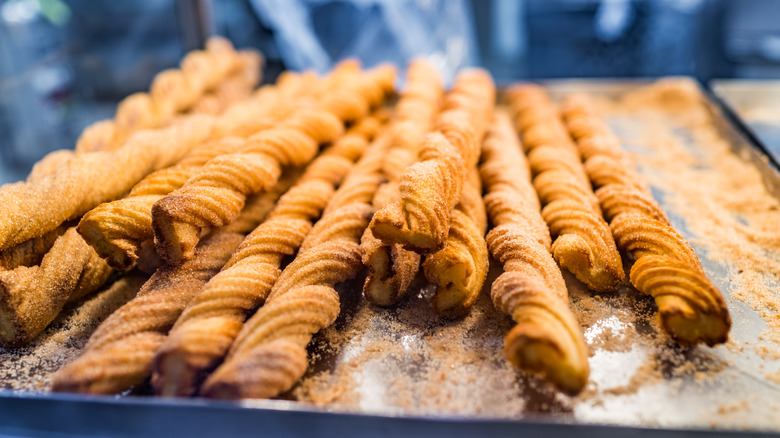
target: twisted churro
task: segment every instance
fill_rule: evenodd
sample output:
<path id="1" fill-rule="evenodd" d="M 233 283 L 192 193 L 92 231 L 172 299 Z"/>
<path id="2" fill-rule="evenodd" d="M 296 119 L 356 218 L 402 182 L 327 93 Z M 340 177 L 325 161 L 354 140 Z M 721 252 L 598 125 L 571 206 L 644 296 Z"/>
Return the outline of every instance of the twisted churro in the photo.
<path id="1" fill-rule="evenodd" d="M 445 98 L 443 109 L 436 122 L 437 132 L 428 135 L 420 149 L 417 163 L 405 170 L 399 186 L 401 199 L 378 211 L 372 220 L 371 229 L 373 235 L 388 244 L 399 243 L 406 249 L 427 253 L 443 249 L 450 227 L 450 213 L 460 200 L 461 189 L 466 169 L 475 166 L 479 158 L 480 144 L 489 120 L 495 100 L 495 87 L 489 74 L 481 70 L 468 70 L 458 74 L 453 90 Z"/>
<path id="2" fill-rule="evenodd" d="M 249 138 L 246 146 L 235 153 L 221 156 L 210 161 L 182 187 L 156 202 L 153 208 L 153 223 L 158 253 L 165 259 L 172 262 L 178 262 L 191 256 L 192 249 L 199 239 L 201 228 L 209 226 L 220 226 L 230 222 L 237 216 L 247 195 L 268 189 L 276 181 L 283 166 L 293 165 L 298 166 L 308 163 L 318 151 L 319 144 L 331 142 L 343 133 L 343 122 L 363 117 L 370 107 L 376 107 L 392 89 L 394 70 L 388 66 L 343 81 L 314 108 L 305 108 L 293 114 L 276 127 L 259 133 Z"/>
<path id="3" fill-rule="evenodd" d="M 215 118 L 207 116 L 193 116 L 178 124 L 161 130 L 139 132 L 127 141 L 124 146 L 113 151 L 101 151 L 76 155 L 61 167 L 58 172 L 33 182 L 11 184 L 0 187 L 0 202 L 3 206 L 3 215 L 0 219 L 0 251 L 51 231 L 68 219 L 77 218 L 100 203 L 119 197 L 150 172 L 176 163 L 193 148 L 211 136 Z"/>
<path id="4" fill-rule="evenodd" d="M 235 103 L 248 98 L 261 79 L 263 57 L 257 52 L 250 50 L 243 50 L 238 52 L 238 65 L 237 71 L 223 80 L 212 92 L 208 93 L 188 110 L 188 114 L 205 114 L 218 115 Z"/>
<path id="5" fill-rule="evenodd" d="M 585 386 L 589 373 L 587 348 L 576 318 L 568 306 L 568 292 L 561 273 L 550 252 L 550 235 L 539 212 L 539 202 L 531 182 L 529 165 L 521 153 L 521 146 L 513 129 L 511 119 L 505 112 L 497 112 L 494 122 L 483 145 L 483 156 L 480 171 L 487 193 L 484 198 L 494 228 L 488 233 L 487 240 L 492 255 L 503 264 L 504 271 L 491 286 L 491 297 L 496 307 L 513 318 L 517 324 L 507 336 L 504 348 L 506 358 L 519 369 L 540 374 L 562 391 L 572 394 L 579 393 Z"/>
<path id="6" fill-rule="evenodd" d="M 464 183 L 460 202 L 452 212 L 451 223 L 445 247 L 441 250 L 427 256 L 423 265 L 424 272 L 427 279 L 438 286 L 433 302 L 434 311 L 443 316 L 453 317 L 465 314 L 476 301 L 482 289 L 488 270 L 488 249 L 484 238 L 487 227 L 487 217 L 481 194 L 481 185 L 476 167 L 470 169 L 470 176 Z"/>
<path id="7" fill-rule="evenodd" d="M 725 301 L 720 291 L 707 277 L 693 249 L 673 227 L 623 150 L 618 139 L 585 96 L 574 95 L 565 102 L 563 114 L 571 133 L 576 139 L 585 162 L 585 169 L 597 189 L 596 194 L 608 220 L 617 245 L 635 260 L 630 272 L 630 281 L 640 291 L 653 297 L 658 307 L 662 325 L 678 343 L 690 345 L 702 342 L 710 346 L 726 341 L 731 322 Z"/>
<path id="8" fill-rule="evenodd" d="M 161 198 L 182 186 L 208 162 L 217 156 L 234 152 L 244 146 L 245 140 L 241 138 L 250 127 L 243 124 L 233 126 L 233 131 L 236 135 L 208 142 L 196 148 L 175 165 L 152 173 L 136 184 L 127 196 L 121 199 L 100 205 L 85 214 L 78 226 L 79 232 L 113 268 L 127 270 L 135 265 L 142 242 L 153 238 L 152 219 L 152 206 Z M 271 128 L 273 124 L 294 110 L 296 103 L 295 97 L 300 93 L 303 83 L 287 80 L 278 87 L 271 86 L 257 93 L 253 101 L 240 106 L 244 111 L 257 117 L 251 123 L 251 129 L 261 130 Z M 293 103 L 283 103 L 289 100 Z"/>
<path id="9" fill-rule="evenodd" d="M 559 264 L 568 270 L 591 289 L 597 291 L 612 291 L 625 279 L 622 262 L 608 225 L 601 216 L 598 201 L 593 193 L 587 176 L 580 163 L 576 148 L 559 118 L 556 110 L 543 89 L 537 85 L 525 84 L 512 87 L 508 92 L 508 98 L 514 112 L 534 176 L 533 182 L 544 206 L 542 214 L 554 239 L 551 251 Z"/>
<path id="10" fill-rule="evenodd" d="M 197 391 L 206 375 L 221 362 L 249 314 L 264 302 L 281 272 L 280 267 L 283 257 L 295 254 L 312 226 L 312 222 L 318 218 L 333 195 L 334 188 L 350 169 L 367 142 L 374 134 L 380 123 L 370 117 L 359 122 L 344 136 L 311 163 L 309 169 L 287 193 L 282 196 L 266 221 L 248 235 L 219 274 L 213 277 L 189 304 L 156 354 L 152 382 L 156 392 L 165 395 L 190 395 Z"/>
<path id="11" fill-rule="evenodd" d="M 392 136 L 391 146 L 383 166 L 383 172 L 389 180 L 377 190 L 373 200 L 374 209 L 379 210 L 392 203 L 400 201 L 399 183 L 405 169 L 416 161 L 419 147 L 425 135 L 433 126 L 443 93 L 441 79 L 435 69 L 424 60 L 415 60 L 408 66 L 407 87 L 397 102 L 393 125 L 389 128 Z M 361 238 L 362 263 L 369 268 L 363 289 L 364 296 L 370 303 L 386 306 L 396 303 L 405 293 L 419 269 L 420 259 L 419 254 L 405 249 L 399 244 L 387 244 L 376 238 L 368 227 Z"/>
<path id="12" fill-rule="evenodd" d="M 188 303 L 211 277 L 218 272 L 249 231 L 260 223 L 273 206 L 275 201 L 292 183 L 292 177 L 281 178 L 274 189 L 252 199 L 241 214 L 241 218 L 228 226 L 213 231 L 203 239 L 196 250 L 196 256 L 180 265 L 165 265 L 157 270 L 144 285 L 138 295 L 115 312 L 100 325 L 90 338 L 80 357 L 63 367 L 54 375 L 52 390 L 62 392 L 102 393 L 107 394 L 120 392 L 144 381 L 149 375 L 154 354 L 164 340 L 167 333 Z"/>
<path id="13" fill-rule="evenodd" d="M 306 348 L 313 334 L 333 323 L 340 310 L 339 296 L 333 287 L 337 283 L 342 282 L 356 275 L 362 267 L 358 242 L 367 225 L 373 210 L 370 205 L 375 190 L 382 181 L 381 173 L 382 163 L 389 142 L 386 136 L 380 136 L 356 165 L 330 202 L 323 216 L 314 226 L 302 245 L 297 257 L 285 268 L 269 294 L 264 305 L 245 324 L 232 346 L 225 361 L 204 383 L 201 393 L 210 398 L 266 398 L 275 396 L 289 389 L 304 373 L 308 365 Z"/>
<path id="14" fill-rule="evenodd" d="M 107 279 L 112 271 L 83 240 L 76 232 L 74 228 L 69 228 L 55 240 L 38 264 L 28 266 L 19 262 L 28 260 L 15 260 L 12 269 L 0 271 L 0 341 L 4 346 L 17 346 L 27 342 L 40 333 L 57 315 L 65 303 L 98 289 Z"/>
<path id="15" fill-rule="evenodd" d="M 118 148 L 134 133 L 141 130 L 159 128 L 163 126 L 177 114 L 187 110 L 197 103 L 205 93 L 219 86 L 222 81 L 245 66 L 244 62 L 250 55 L 256 59 L 252 67 L 258 71 L 255 82 L 259 79 L 259 71 L 262 61 L 258 54 L 240 55 L 234 50 L 230 42 L 223 38 L 215 37 L 206 42 L 206 50 L 189 52 L 181 62 L 181 69 L 166 70 L 157 74 L 152 83 L 149 93 L 136 93 L 125 98 L 118 106 L 114 119 L 98 122 L 85 130 L 77 142 L 76 152 L 88 152 L 98 150 L 110 150 Z"/>

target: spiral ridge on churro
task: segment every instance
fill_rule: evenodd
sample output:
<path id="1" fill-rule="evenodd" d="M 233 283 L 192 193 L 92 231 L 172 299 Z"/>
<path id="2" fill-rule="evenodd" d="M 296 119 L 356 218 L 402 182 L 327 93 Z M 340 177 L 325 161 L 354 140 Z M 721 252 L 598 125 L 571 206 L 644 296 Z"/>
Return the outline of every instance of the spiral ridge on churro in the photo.
<path id="1" fill-rule="evenodd" d="M 323 216 L 314 226 L 302 245 L 298 255 L 283 271 L 267 298 L 265 304 L 245 324 L 232 346 L 224 363 L 206 380 L 201 390 L 206 397 L 223 398 L 269 398 L 288 390 L 305 372 L 308 363 L 306 348 L 313 334 L 334 322 L 340 310 L 338 293 L 333 289 L 334 285 L 355 276 L 362 267 L 358 242 L 367 226 L 373 210 L 370 205 L 374 190 L 382 182 L 381 169 L 388 142 L 386 137 L 380 135 L 353 169 L 330 202 Z M 338 195 L 349 192 L 350 196 Z"/>
<path id="2" fill-rule="evenodd" d="M 449 231 L 451 212 L 460 200 L 461 189 L 467 169 L 475 165 L 479 157 L 480 144 L 495 102 L 495 88 L 491 77 L 487 72 L 477 69 L 464 71 L 458 74 L 453 89 L 445 98 L 442 110 L 436 121 L 436 132 L 427 135 L 419 151 L 418 162 L 406 169 L 399 184 L 401 199 L 378 211 L 371 223 L 371 233 L 387 244 L 400 243 L 406 249 L 427 253 L 443 249 Z"/>
<path id="3" fill-rule="evenodd" d="M 382 169 L 388 181 L 377 190 L 373 200 L 374 209 L 379 210 L 392 203 L 400 201 L 399 183 L 405 169 L 417 160 L 418 150 L 426 133 L 432 129 L 443 93 L 441 79 L 435 69 L 424 60 L 415 60 L 409 64 L 406 90 L 402 93 L 396 106 L 393 123 L 389 129 L 391 137 L 391 145 Z M 387 244 L 376 238 L 368 227 L 361 238 L 362 263 L 369 269 L 363 288 L 364 295 L 369 302 L 379 305 L 387 306 L 395 303 L 404 295 L 419 269 L 420 257 L 417 253 L 404 249 L 399 243 Z"/>
<path id="4" fill-rule="evenodd" d="M 511 317 L 517 324 L 507 336 L 504 349 L 507 359 L 521 370 L 538 373 L 561 390 L 574 395 L 584 389 L 589 373 L 587 347 L 575 316 L 568 306 L 568 292 L 561 273 L 550 252 L 550 235 L 539 212 L 539 203 L 532 184 L 529 166 L 523 155 L 509 115 L 498 111 L 484 143 L 480 171 L 486 192 L 484 199 L 490 218 L 495 227 L 487 234 L 487 241 L 491 254 L 504 266 L 504 271 L 492 284 L 491 297 L 496 307 Z"/>
<path id="5" fill-rule="evenodd" d="M 233 220 L 238 214 L 247 195 L 268 189 L 278 178 L 283 166 L 307 164 L 314 156 L 320 144 L 331 142 L 343 133 L 343 123 L 364 116 L 370 107 L 376 107 L 392 89 L 394 69 L 381 68 L 362 74 L 353 74 L 354 80 L 343 80 L 313 108 L 304 108 L 290 116 L 278 126 L 250 137 L 245 147 L 234 153 L 218 157 L 210 161 L 182 187 L 156 202 L 153 208 L 153 223 L 158 251 L 163 258 L 172 262 L 178 262 L 191 256 L 192 249 L 198 241 L 201 228 L 209 226 L 221 226 Z"/>
<path id="6" fill-rule="evenodd" d="M 602 217 L 597 198 L 593 193 L 587 176 L 579 160 L 576 148 L 558 117 L 557 111 L 542 88 L 531 84 L 513 86 L 508 92 L 508 99 L 516 118 L 517 126 L 523 140 L 534 176 L 533 182 L 543 206 L 542 215 L 554 239 L 552 252 L 559 264 L 568 270 L 591 289 L 597 291 L 612 291 L 626 278 L 621 259 L 608 226 Z"/>
<path id="7" fill-rule="evenodd" d="M 276 200 L 292 183 L 291 178 L 283 178 L 274 190 L 252 199 L 242 213 L 242 218 L 229 226 L 212 231 L 196 249 L 196 256 L 180 265 L 166 265 L 158 269 L 152 277 L 146 282 L 137 296 L 121 307 L 102 323 L 93 334 L 79 357 L 59 370 L 54 376 L 52 390 L 62 392 L 102 393 L 107 394 L 120 392 L 144 381 L 150 374 L 154 354 L 187 304 L 201 289 L 205 283 L 221 269 L 247 233 L 261 222 Z M 234 225 L 241 224 L 241 228 Z"/>
<path id="8" fill-rule="evenodd" d="M 630 272 L 630 281 L 639 290 L 655 299 L 663 326 L 676 341 L 683 344 L 704 343 L 711 346 L 726 341 L 731 323 L 725 300 L 715 285 L 708 279 L 694 250 L 672 226 L 624 152 L 618 139 L 585 96 L 575 95 L 567 100 L 562 110 L 566 122 L 579 147 L 585 163 L 585 168 L 597 189 L 596 194 L 603 208 L 618 246 L 635 260 Z"/>
<path id="9" fill-rule="evenodd" d="M 152 382 L 157 392 L 166 395 L 190 395 L 196 392 L 205 376 L 221 362 L 250 312 L 262 305 L 281 272 L 279 268 L 283 257 L 295 254 L 312 227 L 311 222 L 318 218 L 332 197 L 335 187 L 347 173 L 357 158 L 355 150 L 359 143 L 363 149 L 379 124 L 370 117 L 359 122 L 344 136 L 311 163 L 309 169 L 287 193 L 281 197 L 265 222 L 248 235 L 219 274 L 212 278 L 186 308 L 169 335 L 156 354 Z"/>

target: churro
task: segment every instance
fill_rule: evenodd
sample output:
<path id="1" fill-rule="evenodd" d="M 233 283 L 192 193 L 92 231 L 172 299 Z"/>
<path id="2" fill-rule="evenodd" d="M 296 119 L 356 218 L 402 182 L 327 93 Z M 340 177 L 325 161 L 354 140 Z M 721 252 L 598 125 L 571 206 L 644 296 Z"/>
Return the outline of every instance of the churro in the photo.
<path id="1" fill-rule="evenodd" d="M 127 196 L 121 199 L 100 205 L 85 214 L 78 226 L 79 232 L 113 268 L 124 270 L 132 268 L 138 259 L 138 253 L 142 243 L 153 238 L 152 219 L 152 206 L 160 199 L 182 186 L 208 162 L 218 156 L 234 152 L 244 146 L 250 127 L 257 132 L 271 128 L 273 124 L 292 112 L 296 107 L 302 83 L 288 80 L 287 85 L 273 86 L 260 90 L 250 102 L 243 103 L 238 107 L 257 118 L 248 126 L 244 124 L 234 125 L 230 136 L 204 143 L 196 148 L 175 165 L 152 173 L 136 184 Z"/>
<path id="2" fill-rule="evenodd" d="M 533 182 L 543 205 L 542 215 L 554 240 L 552 247 L 553 254 L 558 263 L 594 291 L 614 291 L 625 277 L 622 262 L 608 225 L 601 216 L 600 208 L 578 156 L 577 150 L 558 116 L 557 111 L 542 88 L 532 84 L 523 84 L 511 88 L 508 92 L 508 100 L 515 114 L 518 129 L 523 140 L 534 177 Z"/>
<path id="3" fill-rule="evenodd" d="M 639 290 L 655 299 L 663 326 L 678 343 L 689 345 L 704 343 L 710 346 L 726 342 L 731 323 L 729 312 L 722 294 L 707 277 L 693 249 L 673 227 L 623 150 L 619 140 L 600 116 L 586 96 L 576 94 L 567 100 L 563 108 L 564 117 L 585 161 L 585 168 L 597 189 L 596 194 L 607 218 L 618 247 L 635 260 L 630 272 L 630 281 Z"/>
<path id="4" fill-rule="evenodd" d="M 211 232 L 196 249 L 196 256 L 181 264 L 163 266 L 146 282 L 137 296 L 119 309 L 103 322 L 90 338 L 81 356 L 58 371 L 54 376 L 52 390 L 63 392 L 103 393 L 107 394 L 120 392 L 144 381 L 150 374 L 154 354 L 187 304 L 201 289 L 206 282 L 219 271 L 249 231 L 262 221 L 276 200 L 292 183 L 291 178 L 282 178 L 275 189 L 252 199 L 242 213 L 242 220 Z"/>
<path id="5" fill-rule="evenodd" d="M 497 112 L 494 122 L 483 145 L 483 155 L 480 170 L 486 191 L 484 199 L 491 220 L 495 227 L 488 233 L 487 240 L 491 254 L 504 266 L 504 271 L 494 282 L 491 288 L 491 297 L 495 305 L 517 323 L 507 336 L 504 348 L 506 358 L 521 370 L 539 374 L 563 391 L 572 394 L 580 392 L 586 384 L 589 373 L 587 348 L 577 320 L 568 306 L 568 292 L 561 273 L 550 252 L 550 235 L 539 211 L 539 203 L 532 184 L 529 165 L 521 151 L 521 146 L 513 130 L 510 118 L 505 112 Z"/>
<path id="6" fill-rule="evenodd" d="M 283 257 L 295 254 L 312 227 L 312 222 L 318 218 L 331 198 L 335 189 L 360 154 L 354 152 L 362 150 L 378 128 L 378 122 L 369 116 L 357 124 L 344 136 L 311 163 L 308 170 L 288 192 L 282 196 L 265 221 L 247 236 L 220 273 L 213 277 L 189 304 L 156 354 L 152 382 L 156 392 L 163 395 L 190 395 L 196 392 L 205 377 L 221 362 L 249 314 L 263 303 L 281 272 L 280 267 Z"/>
<path id="7" fill-rule="evenodd" d="M 467 70 L 458 74 L 453 90 L 446 96 L 441 114 L 436 119 L 436 132 L 428 134 L 419 151 L 418 162 L 406 169 L 399 185 L 401 200 L 393 203 L 378 211 L 371 223 L 371 234 L 388 244 L 397 243 L 402 244 L 404 248 L 422 253 L 430 253 L 444 248 L 450 227 L 450 216 L 453 209 L 460 201 L 461 189 L 467 169 L 475 165 L 479 157 L 480 144 L 495 102 L 495 87 L 489 74 L 482 70 Z"/>
<path id="8" fill-rule="evenodd" d="M 376 107 L 393 88 L 394 70 L 388 67 L 382 67 L 363 74 L 352 73 L 339 81 L 332 92 L 326 94 L 321 102 L 313 108 L 304 108 L 289 117 L 277 127 L 259 133 L 249 138 L 245 147 L 235 153 L 221 156 L 210 161 L 182 187 L 156 202 L 152 210 L 156 244 L 161 257 L 171 262 L 179 262 L 190 257 L 203 227 L 221 226 L 230 222 L 237 216 L 247 195 L 269 189 L 278 178 L 283 166 L 299 166 L 308 163 L 317 152 L 320 144 L 331 142 L 343 134 L 343 123 L 364 116 L 370 107 Z"/>
<path id="9" fill-rule="evenodd" d="M 207 397 L 220 398 L 266 398 L 275 396 L 289 389 L 304 373 L 308 365 L 306 348 L 313 334 L 334 322 L 340 310 L 339 297 L 333 286 L 355 276 L 362 267 L 358 241 L 366 228 L 373 210 L 370 204 L 377 186 L 382 182 L 381 170 L 383 157 L 387 150 L 388 139 L 381 134 L 353 169 L 330 202 L 323 216 L 314 226 L 302 245 L 298 255 L 284 270 L 272 289 L 263 307 L 246 322 L 232 346 L 225 361 L 205 382 L 200 391 Z M 349 193 L 349 197 L 338 194 Z"/>
<path id="10" fill-rule="evenodd" d="M 407 79 L 407 88 L 401 95 L 397 104 L 393 124 L 389 129 L 392 136 L 391 146 L 382 169 L 388 181 L 377 190 L 373 200 L 373 206 L 377 211 L 401 199 L 398 186 L 405 170 L 417 160 L 418 150 L 426 133 L 432 129 L 443 93 L 441 79 L 435 69 L 425 61 L 417 60 L 409 64 Z M 364 295 L 370 303 L 386 306 L 396 303 L 406 292 L 419 269 L 420 255 L 413 251 L 407 250 L 397 243 L 387 244 L 376 238 L 368 227 L 361 238 L 362 263 L 369 269 L 363 288 Z"/>
<path id="11" fill-rule="evenodd" d="M 437 284 L 437 290 L 433 300 L 433 309 L 440 315 L 450 317 L 460 316 L 466 313 L 476 301 L 482 289 L 488 270 L 488 250 L 485 240 L 487 221 L 485 206 L 482 199 L 480 178 L 476 166 L 470 170 L 470 177 L 465 181 L 461 196 L 461 200 L 452 213 L 449 231 L 445 247 L 441 250 L 427 256 L 423 264 L 425 276 L 432 283 Z"/>

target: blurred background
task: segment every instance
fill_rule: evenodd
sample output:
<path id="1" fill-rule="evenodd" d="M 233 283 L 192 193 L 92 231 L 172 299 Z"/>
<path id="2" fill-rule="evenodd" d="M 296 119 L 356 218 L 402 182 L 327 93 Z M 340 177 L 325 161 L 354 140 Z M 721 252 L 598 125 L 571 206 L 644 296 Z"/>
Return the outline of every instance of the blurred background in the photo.
<path id="1" fill-rule="evenodd" d="M 324 73 L 339 59 L 357 56 L 368 66 L 387 61 L 403 65 L 411 56 L 426 56 L 449 78 L 458 67 L 480 64 L 490 70 L 500 85 L 521 79 L 572 77 L 652 77 L 664 75 L 690 75 L 704 82 L 714 77 L 780 78 L 780 1 L 772 0 L 143 0 L 129 1 L 47 0 L 0 0 L 0 184 L 23 179 L 34 162 L 53 149 L 72 148 L 82 128 L 95 121 L 112 116 L 116 103 L 129 93 L 146 90 L 157 71 L 176 66 L 185 52 L 199 48 L 210 34 L 226 35 L 238 47 L 254 47 L 263 52 L 267 61 L 265 81 L 272 81 L 281 70 L 313 68 Z"/>

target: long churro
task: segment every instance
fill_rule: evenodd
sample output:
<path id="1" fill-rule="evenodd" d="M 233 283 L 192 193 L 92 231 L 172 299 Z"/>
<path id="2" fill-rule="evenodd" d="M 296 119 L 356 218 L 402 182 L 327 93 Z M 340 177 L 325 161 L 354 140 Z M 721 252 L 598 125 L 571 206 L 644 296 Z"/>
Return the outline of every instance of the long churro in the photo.
<path id="1" fill-rule="evenodd" d="M 54 376 L 52 390 L 62 392 L 117 393 L 142 382 L 150 375 L 154 354 L 164 340 L 167 333 L 188 303 L 211 277 L 218 272 L 249 231 L 259 224 L 285 189 L 292 183 L 291 178 L 283 178 L 274 189 L 252 199 L 242 213 L 241 218 L 228 226 L 212 231 L 198 246 L 195 257 L 179 265 L 166 265 L 157 270 L 136 296 L 104 321 L 90 338 L 81 356 L 58 371 Z"/>
<path id="2" fill-rule="evenodd" d="M 76 152 L 88 152 L 98 150 L 110 150 L 118 148 L 134 133 L 141 130 L 158 128 L 162 127 L 177 114 L 187 110 L 196 105 L 205 93 L 218 87 L 224 79 L 241 70 L 250 56 L 255 58 L 251 67 L 257 70 L 255 84 L 259 79 L 259 71 L 262 61 L 258 54 L 240 56 L 233 48 L 230 42 L 223 38 L 215 37 L 206 42 L 206 50 L 189 52 L 182 61 L 180 69 L 173 69 L 160 72 L 153 80 L 149 93 L 136 93 L 125 98 L 118 106 L 114 119 L 98 122 L 85 130 L 77 142 Z"/>
<path id="3" fill-rule="evenodd" d="M 192 116 L 186 120 L 169 128 L 156 131 L 139 132 L 127 141 L 124 146 L 116 150 L 77 154 L 55 173 L 35 182 L 10 184 L 0 188 L 0 202 L 3 206 L 3 216 L 0 220 L 0 251 L 28 240 L 45 234 L 69 219 L 77 218 L 100 203 L 114 199 L 126 192 L 136 183 L 150 172 L 176 163 L 194 147 L 210 137 L 214 124 L 214 118 L 207 116 Z"/>
<path id="4" fill-rule="evenodd" d="M 312 227 L 312 222 L 318 218 L 333 195 L 334 189 L 349 170 L 368 140 L 374 135 L 379 123 L 370 117 L 359 122 L 344 136 L 311 163 L 309 169 L 287 193 L 282 196 L 266 221 L 247 236 L 220 273 L 211 279 L 187 307 L 156 354 L 152 382 L 156 392 L 165 395 L 190 395 L 197 391 L 204 378 L 221 362 L 249 314 L 263 303 L 281 272 L 280 267 L 283 257 L 295 254 Z"/>
<path id="5" fill-rule="evenodd" d="M 266 398 L 275 396 L 289 389 L 304 373 L 308 364 L 306 347 L 314 333 L 333 323 L 340 310 L 339 297 L 333 286 L 355 276 L 362 267 L 358 241 L 367 226 L 373 210 L 370 205 L 375 190 L 382 181 L 381 168 L 388 141 L 385 136 L 380 136 L 356 165 L 330 202 L 323 216 L 315 225 L 302 245 L 298 255 L 284 270 L 271 291 L 263 307 L 247 321 L 232 346 L 225 361 L 205 382 L 201 390 L 205 396 L 217 398 Z"/>
<path id="6" fill-rule="evenodd" d="M 432 129 L 443 93 L 441 79 L 435 69 L 425 61 L 417 60 L 409 65 L 406 90 L 402 94 L 397 104 L 392 126 L 389 128 L 392 136 L 391 146 L 382 169 L 389 181 L 377 190 L 373 200 L 374 209 L 379 210 L 392 203 L 400 201 L 399 183 L 406 168 L 416 161 L 419 147 L 426 133 Z M 364 295 L 369 302 L 379 305 L 387 306 L 396 303 L 405 293 L 419 269 L 420 255 L 413 251 L 406 250 L 398 243 L 387 244 L 376 238 L 368 227 L 361 238 L 362 263 L 369 268 L 363 289 Z"/>
<path id="7" fill-rule="evenodd" d="M 477 164 L 479 156 L 480 144 L 495 102 L 495 87 L 489 74 L 481 70 L 467 70 L 458 74 L 453 90 L 445 98 L 443 109 L 436 122 L 436 132 L 428 135 L 419 151 L 418 162 L 405 171 L 399 186 L 401 199 L 378 211 L 371 222 L 371 230 L 374 236 L 388 244 L 401 243 L 405 248 L 423 253 L 430 253 L 444 248 L 450 227 L 450 213 L 460 200 L 461 189 L 467 169 Z"/>
<path id="8" fill-rule="evenodd" d="M 245 125 L 235 125 L 233 131 L 234 136 L 226 137 L 206 143 L 196 148 L 175 165 L 152 173 L 136 184 L 127 196 L 119 200 L 101 204 L 84 215 L 78 226 L 79 232 L 113 268 L 125 270 L 131 268 L 136 263 L 140 247 L 143 242 L 153 238 L 152 219 L 152 207 L 158 200 L 182 186 L 208 162 L 217 156 L 234 152 L 244 146 L 245 141 L 242 137 L 248 136 L 250 127 Z M 251 129 L 259 131 L 272 127 L 274 123 L 293 111 L 296 104 L 295 99 L 303 83 L 287 80 L 287 86 L 270 87 L 259 91 L 252 102 L 242 103 L 240 107 L 258 118 L 251 122 Z M 293 103 L 282 103 L 289 99 Z"/>
<path id="9" fill-rule="evenodd" d="M 561 273 L 550 252 L 550 235 L 539 212 L 539 202 L 531 182 L 529 165 L 521 153 L 521 146 L 513 130 L 510 118 L 506 113 L 497 112 L 495 120 L 483 145 L 483 156 L 480 171 L 486 190 L 485 203 L 494 227 L 488 234 L 487 239 L 491 254 L 504 265 L 504 272 L 494 282 L 491 288 L 491 297 L 496 307 L 512 317 L 517 324 L 507 336 L 504 349 L 507 359 L 521 370 L 540 374 L 565 393 L 576 394 L 584 388 L 589 374 L 587 349 L 577 320 L 568 306 L 567 289 Z"/>
<path id="10" fill-rule="evenodd" d="M 533 181 L 543 205 L 542 214 L 554 239 L 552 252 L 559 264 L 568 270 L 591 289 L 597 291 L 612 291 L 625 279 L 622 262 L 608 225 L 601 216 L 600 208 L 578 156 L 577 150 L 558 116 L 557 111 L 542 88 L 532 84 L 523 84 L 511 88 L 508 92 L 508 98 L 514 112 L 534 176 Z"/>
<path id="11" fill-rule="evenodd" d="M 619 140 L 599 115 L 587 97 L 578 94 L 569 98 L 564 105 L 563 114 L 571 132 L 576 139 L 585 162 L 585 168 L 597 189 L 596 194 L 608 220 L 617 245 L 635 260 L 630 272 L 630 281 L 639 290 L 655 299 L 663 326 L 677 342 L 688 345 L 703 343 L 711 346 L 726 341 L 731 323 L 726 303 L 720 291 L 707 277 L 693 249 L 673 227 L 632 165 Z"/>
<path id="12" fill-rule="evenodd" d="M 289 117 L 277 127 L 262 132 L 249 138 L 246 146 L 235 153 L 218 157 L 208 163 L 182 187 L 156 202 L 153 208 L 153 223 L 158 251 L 163 258 L 172 262 L 178 262 L 191 256 L 192 249 L 199 239 L 200 231 L 203 227 L 221 226 L 233 220 L 240 210 L 247 195 L 268 189 L 276 181 L 283 166 L 293 165 L 298 166 L 308 163 L 318 151 L 319 144 L 331 142 L 343 133 L 343 122 L 363 117 L 370 107 L 376 107 L 392 89 L 394 77 L 394 69 L 386 67 L 358 75 L 351 80 L 344 80 L 315 107 L 302 109 Z"/>

